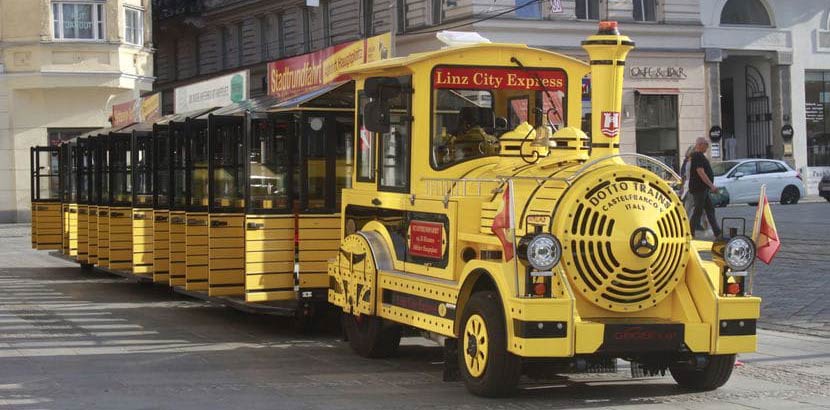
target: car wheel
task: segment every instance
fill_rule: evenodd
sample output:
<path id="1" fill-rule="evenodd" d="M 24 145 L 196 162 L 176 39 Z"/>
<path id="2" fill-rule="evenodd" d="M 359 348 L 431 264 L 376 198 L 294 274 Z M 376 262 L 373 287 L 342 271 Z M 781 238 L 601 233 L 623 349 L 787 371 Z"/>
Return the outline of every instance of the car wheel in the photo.
<path id="1" fill-rule="evenodd" d="M 781 195 L 780 203 L 785 205 L 792 204 L 797 204 L 800 198 L 800 194 L 798 188 L 792 185 L 788 185 L 790 186 L 785 187 Z"/>

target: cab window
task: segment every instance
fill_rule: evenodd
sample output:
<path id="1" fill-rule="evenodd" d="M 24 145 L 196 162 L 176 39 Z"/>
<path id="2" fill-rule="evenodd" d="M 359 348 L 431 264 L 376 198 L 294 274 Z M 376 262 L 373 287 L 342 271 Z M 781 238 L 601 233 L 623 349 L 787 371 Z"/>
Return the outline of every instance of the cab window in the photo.
<path id="1" fill-rule="evenodd" d="M 400 87 L 390 94 L 386 102 L 389 108 L 390 125 L 388 131 L 379 134 L 380 170 L 379 187 L 382 190 L 404 192 L 408 192 L 409 188 L 411 125 L 411 76 L 397 78 Z"/>
<path id="2" fill-rule="evenodd" d="M 433 167 L 439 169 L 469 160 L 499 154 L 499 137 L 505 133 L 511 131 L 524 124 L 534 127 L 549 125 L 557 128 L 565 125 L 567 80 L 566 73 L 560 69 L 503 67 L 438 66 L 432 71 L 432 123 L 431 154 Z"/>

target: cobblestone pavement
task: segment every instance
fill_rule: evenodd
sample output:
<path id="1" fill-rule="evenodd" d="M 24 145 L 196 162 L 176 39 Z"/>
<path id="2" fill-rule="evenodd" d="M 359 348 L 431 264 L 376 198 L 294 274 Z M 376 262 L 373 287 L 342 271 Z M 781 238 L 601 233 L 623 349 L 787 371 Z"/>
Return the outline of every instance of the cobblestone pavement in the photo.
<path id="1" fill-rule="evenodd" d="M 623 361 L 617 374 L 575 375 L 547 384 L 525 384 L 519 396 L 506 400 L 485 400 L 468 395 L 462 384 L 441 382 L 442 351 L 420 338 L 407 338 L 398 357 L 385 360 L 369 360 L 355 356 L 336 334 L 298 335 L 286 319 L 243 313 L 171 293 L 164 287 L 148 286 L 98 272 L 82 272 L 77 265 L 29 249 L 29 225 L 0 225 L 0 409 L 247 409 L 395 409 L 399 408 L 462 409 L 620 408 L 673 409 L 777 408 L 809 409 L 830 408 L 830 345 L 824 337 L 761 330 L 758 353 L 742 355 L 729 384 L 714 392 L 693 393 L 677 388 L 669 376 L 632 380 Z M 786 248 L 771 267 L 760 270 L 755 292 L 765 296 L 764 314 L 774 318 L 767 324 L 812 333 L 817 329 L 797 321 L 827 320 L 821 301 L 825 291 L 815 280 L 826 276 L 820 261 L 827 260 L 827 248 L 820 246 L 828 230 L 819 226 L 825 208 L 809 205 L 774 209 Z M 807 242 L 816 255 L 790 247 L 796 239 Z M 749 207 L 721 210 L 722 215 L 752 212 Z"/>
<path id="2" fill-rule="evenodd" d="M 772 205 L 773 215 L 783 246 L 770 266 L 756 260 L 757 272 L 755 277 L 754 294 L 763 298 L 760 326 L 764 328 L 830 337 L 830 203 L 823 201 L 793 205 Z M 746 206 L 732 206 L 716 210 L 717 217 L 742 217 L 747 219 L 747 227 L 750 231 L 756 207 Z"/>

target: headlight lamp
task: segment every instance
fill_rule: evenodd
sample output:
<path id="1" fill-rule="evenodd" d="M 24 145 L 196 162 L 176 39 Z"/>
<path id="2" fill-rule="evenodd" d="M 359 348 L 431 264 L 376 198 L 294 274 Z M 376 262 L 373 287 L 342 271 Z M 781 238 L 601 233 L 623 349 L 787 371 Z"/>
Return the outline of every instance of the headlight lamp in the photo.
<path id="1" fill-rule="evenodd" d="M 549 234 L 539 234 L 527 239 L 523 240 L 520 246 L 519 253 L 533 268 L 539 271 L 549 271 L 559 263 L 562 253 L 561 243 L 553 236 Z"/>
<path id="2" fill-rule="evenodd" d="M 755 245 L 751 239 L 743 235 L 740 235 L 730 238 L 723 249 L 723 258 L 726 265 L 734 271 L 745 271 L 751 267 L 756 256 L 756 250 Z"/>

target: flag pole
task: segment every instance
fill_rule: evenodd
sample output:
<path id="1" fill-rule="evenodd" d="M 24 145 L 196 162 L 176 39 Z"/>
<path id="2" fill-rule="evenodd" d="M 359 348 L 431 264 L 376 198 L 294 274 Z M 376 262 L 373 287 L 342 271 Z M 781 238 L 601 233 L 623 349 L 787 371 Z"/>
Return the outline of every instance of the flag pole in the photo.
<path id="1" fill-rule="evenodd" d="M 755 220 L 753 224 L 753 229 L 751 238 L 757 252 L 757 243 L 760 227 L 761 216 L 765 206 L 766 196 L 766 184 L 762 184 L 756 211 Z M 745 296 L 752 296 L 754 277 L 757 268 L 755 263 L 753 263 L 749 271 L 748 282 L 745 287 L 744 292 Z"/>
<path id="2" fill-rule="evenodd" d="M 519 269 L 516 240 L 515 208 L 514 191 L 514 184 L 512 179 L 508 179 L 507 183 L 508 183 L 507 187 L 510 201 L 508 219 L 509 217 L 509 229 L 511 237 L 511 244 L 513 251 L 513 257 L 515 270 L 514 279 L 515 277 L 516 296 L 520 297 L 519 280 Z"/>

